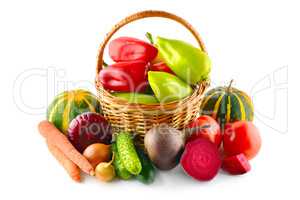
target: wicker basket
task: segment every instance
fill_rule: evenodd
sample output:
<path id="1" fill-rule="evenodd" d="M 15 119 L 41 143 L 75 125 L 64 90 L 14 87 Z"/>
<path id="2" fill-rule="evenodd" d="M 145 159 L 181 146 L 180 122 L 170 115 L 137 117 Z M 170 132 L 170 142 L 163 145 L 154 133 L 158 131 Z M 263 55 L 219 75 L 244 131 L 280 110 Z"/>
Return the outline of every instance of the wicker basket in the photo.
<path id="1" fill-rule="evenodd" d="M 143 138 L 146 132 L 155 125 L 162 123 L 166 123 L 176 128 L 181 129 L 194 119 L 198 113 L 200 108 L 200 102 L 202 94 L 209 84 L 208 82 L 201 82 L 194 86 L 193 85 L 194 90 L 193 94 L 179 101 L 163 104 L 148 105 L 134 104 L 129 104 L 128 102 L 113 96 L 107 91 L 103 87 L 97 78 L 97 76 L 103 65 L 103 54 L 106 45 L 115 32 L 125 25 L 129 23 L 140 19 L 152 17 L 159 17 L 171 19 L 181 24 L 190 31 L 197 41 L 201 49 L 205 52 L 205 48 L 199 35 L 195 29 L 185 20 L 173 14 L 167 12 L 150 10 L 136 13 L 125 18 L 115 25 L 105 38 L 99 49 L 98 60 L 96 71 L 96 86 L 99 98 L 103 111 L 105 117 L 115 129 L 128 131 L 137 134 L 137 140 L 143 143 Z"/>

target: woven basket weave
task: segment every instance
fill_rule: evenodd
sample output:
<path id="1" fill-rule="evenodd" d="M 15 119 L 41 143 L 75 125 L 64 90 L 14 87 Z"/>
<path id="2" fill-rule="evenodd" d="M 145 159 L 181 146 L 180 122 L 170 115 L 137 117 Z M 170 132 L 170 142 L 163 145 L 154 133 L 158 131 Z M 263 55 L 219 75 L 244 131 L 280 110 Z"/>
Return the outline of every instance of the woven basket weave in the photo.
<path id="1" fill-rule="evenodd" d="M 204 81 L 199 83 L 193 87 L 194 91 L 191 96 L 189 96 L 179 101 L 170 103 L 150 105 L 134 104 L 129 104 L 128 102 L 113 96 L 107 91 L 106 91 L 98 80 L 98 75 L 103 65 L 103 55 L 105 47 L 115 32 L 125 25 L 129 23 L 140 19 L 152 17 L 159 17 L 171 19 L 181 24 L 190 31 L 197 41 L 200 47 L 204 51 L 206 51 L 203 43 L 197 31 L 186 21 L 182 18 L 168 12 L 148 10 L 136 13 L 125 18 L 115 25 L 105 38 L 99 49 L 98 60 L 96 71 L 96 86 L 98 93 L 99 100 L 101 104 L 105 118 L 108 120 L 114 129 L 128 131 L 138 135 L 137 140 L 142 144 L 145 133 L 155 125 L 162 123 L 166 123 L 176 128 L 181 129 L 197 116 L 200 108 L 201 98 L 203 93 L 209 84 L 210 83 Z"/>

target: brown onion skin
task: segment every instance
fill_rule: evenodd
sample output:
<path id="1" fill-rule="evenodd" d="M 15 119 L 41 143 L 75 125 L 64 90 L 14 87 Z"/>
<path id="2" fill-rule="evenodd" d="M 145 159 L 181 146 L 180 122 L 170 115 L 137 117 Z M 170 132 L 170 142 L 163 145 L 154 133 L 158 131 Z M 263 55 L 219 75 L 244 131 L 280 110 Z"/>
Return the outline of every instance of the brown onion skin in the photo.
<path id="1" fill-rule="evenodd" d="M 113 180 L 116 175 L 115 172 L 115 170 L 112 164 L 111 163 L 103 162 L 101 163 L 96 166 L 95 173 L 96 178 L 101 181 L 108 182 Z"/>
<path id="2" fill-rule="evenodd" d="M 110 145 L 107 145 L 99 143 L 89 145 L 85 150 L 84 149 L 83 156 L 87 158 L 87 159 L 91 164 L 94 168 L 95 169 L 98 164 L 102 162 L 106 162 L 110 160 Z"/>

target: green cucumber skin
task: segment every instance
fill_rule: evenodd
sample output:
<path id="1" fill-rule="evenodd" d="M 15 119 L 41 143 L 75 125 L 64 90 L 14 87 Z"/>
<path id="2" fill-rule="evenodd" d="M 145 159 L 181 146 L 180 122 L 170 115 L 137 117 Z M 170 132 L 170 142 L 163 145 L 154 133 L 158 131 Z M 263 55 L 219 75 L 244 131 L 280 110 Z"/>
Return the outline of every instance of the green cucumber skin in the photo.
<path id="1" fill-rule="evenodd" d="M 137 152 L 141 162 L 142 166 L 142 170 L 139 175 L 136 176 L 137 179 L 141 182 L 147 184 L 149 184 L 153 182 L 155 177 L 155 169 L 152 163 L 148 157 L 141 149 L 137 148 Z"/>
<path id="2" fill-rule="evenodd" d="M 113 164 L 115 168 L 117 176 L 121 178 L 122 179 L 127 180 L 131 178 L 132 176 L 127 170 L 123 164 L 118 153 L 116 143 L 114 143 L 111 145 L 112 151 L 114 154 L 114 159 Z"/>
<path id="3" fill-rule="evenodd" d="M 131 134 L 126 132 L 122 132 L 118 134 L 117 135 L 116 139 L 117 149 L 118 153 L 122 162 L 125 167 L 130 173 L 134 175 L 138 175 L 141 171 L 142 170 L 142 166 L 135 148 Z"/>

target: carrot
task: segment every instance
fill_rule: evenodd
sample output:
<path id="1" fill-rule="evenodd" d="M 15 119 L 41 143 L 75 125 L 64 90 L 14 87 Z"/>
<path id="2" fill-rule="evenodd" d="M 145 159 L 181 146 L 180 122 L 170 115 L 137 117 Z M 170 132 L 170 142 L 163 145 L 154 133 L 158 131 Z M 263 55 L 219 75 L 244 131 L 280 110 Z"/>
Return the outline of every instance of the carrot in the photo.
<path id="1" fill-rule="evenodd" d="M 40 122 L 38 126 L 39 131 L 41 135 L 45 137 L 46 139 L 57 147 L 58 147 L 61 152 L 73 162 L 84 172 L 93 176 L 95 174 L 94 170 L 92 166 L 86 158 L 75 149 L 66 136 L 55 127 L 52 123 L 47 121 L 48 120 L 43 120 L 45 121 Z"/>
<path id="2" fill-rule="evenodd" d="M 47 140 L 47 144 L 48 148 L 51 153 L 56 159 L 64 168 L 68 173 L 69 175 L 74 181 L 79 182 L 81 181 L 80 172 L 80 170 L 77 165 L 76 165 L 59 150 L 56 146 L 52 144 Z"/>

